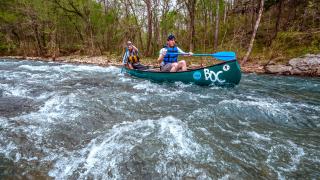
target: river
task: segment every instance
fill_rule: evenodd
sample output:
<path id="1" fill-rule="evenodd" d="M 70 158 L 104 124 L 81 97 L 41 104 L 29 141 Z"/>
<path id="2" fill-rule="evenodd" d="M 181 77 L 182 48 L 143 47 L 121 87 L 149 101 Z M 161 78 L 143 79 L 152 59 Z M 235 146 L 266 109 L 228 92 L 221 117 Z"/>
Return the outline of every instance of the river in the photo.
<path id="1" fill-rule="evenodd" d="M 0 64 L 0 179 L 14 178 L 95 179 L 261 179 L 316 179 L 320 177 L 320 78 L 313 78 L 244 74 L 239 85 L 233 88 L 224 88 L 212 86 L 204 87 L 191 84 L 175 83 L 156 83 L 122 74 L 119 67 L 102 67 L 91 65 L 80 65 L 34 61 L 11 60 L 1 59 Z"/>

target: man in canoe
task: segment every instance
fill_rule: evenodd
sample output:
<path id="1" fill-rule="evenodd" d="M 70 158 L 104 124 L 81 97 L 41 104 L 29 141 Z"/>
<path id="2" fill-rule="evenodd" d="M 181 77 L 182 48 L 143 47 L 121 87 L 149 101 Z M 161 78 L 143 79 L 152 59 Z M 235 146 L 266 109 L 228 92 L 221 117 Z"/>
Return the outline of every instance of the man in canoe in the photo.
<path id="1" fill-rule="evenodd" d="M 125 53 L 123 57 L 123 64 L 130 69 L 135 69 L 144 70 L 148 68 L 142 65 L 141 63 L 140 65 L 140 60 L 138 54 L 139 52 L 137 48 L 133 45 L 131 41 L 128 41 L 127 43 L 127 47 Z"/>
<path id="2" fill-rule="evenodd" d="M 183 54 L 186 56 L 192 56 L 193 54 L 192 52 L 186 53 L 180 49 L 180 48 L 175 45 L 175 36 L 171 34 L 170 34 L 167 39 L 167 45 L 163 47 L 160 51 L 160 56 L 159 54 L 158 62 L 161 63 L 160 66 L 160 70 L 164 72 L 169 72 L 186 71 L 187 69 L 186 63 L 184 60 L 178 61 L 178 52 L 179 54 Z"/>

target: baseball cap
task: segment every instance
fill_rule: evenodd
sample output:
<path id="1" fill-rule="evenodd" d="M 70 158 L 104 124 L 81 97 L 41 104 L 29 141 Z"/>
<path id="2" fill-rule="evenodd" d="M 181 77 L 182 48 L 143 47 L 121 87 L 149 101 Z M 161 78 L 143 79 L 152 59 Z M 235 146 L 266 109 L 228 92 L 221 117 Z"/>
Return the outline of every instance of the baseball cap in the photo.
<path id="1" fill-rule="evenodd" d="M 172 34 L 170 34 L 167 39 L 169 42 L 169 40 L 173 40 L 174 39 L 175 41 L 175 36 Z"/>

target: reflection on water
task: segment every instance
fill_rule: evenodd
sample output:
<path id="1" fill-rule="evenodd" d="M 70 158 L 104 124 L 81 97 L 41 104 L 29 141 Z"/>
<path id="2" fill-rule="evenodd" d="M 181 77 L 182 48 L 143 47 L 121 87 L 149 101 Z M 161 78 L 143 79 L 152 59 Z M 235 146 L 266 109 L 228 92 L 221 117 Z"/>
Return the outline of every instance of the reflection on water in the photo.
<path id="1" fill-rule="evenodd" d="M 258 178 L 277 179 L 307 177 L 312 179 L 320 176 L 320 130 L 320 78 L 304 78 L 248 74 L 244 75 L 240 85 L 234 88 L 206 87 L 180 83 L 165 83 L 159 84 L 121 74 L 118 67 L 102 67 L 86 65 L 76 65 L 26 61 L 0 60 L 0 178 L 16 177 L 14 178 L 51 177 L 59 179 L 170 179 L 174 178 L 219 179 L 253 179 Z"/>

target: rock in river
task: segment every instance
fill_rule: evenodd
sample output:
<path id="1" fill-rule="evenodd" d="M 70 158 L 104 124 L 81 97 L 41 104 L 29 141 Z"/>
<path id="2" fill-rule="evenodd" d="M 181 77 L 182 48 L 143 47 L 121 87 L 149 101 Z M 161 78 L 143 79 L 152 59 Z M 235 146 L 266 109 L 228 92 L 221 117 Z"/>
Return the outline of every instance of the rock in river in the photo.
<path id="1" fill-rule="evenodd" d="M 316 55 L 310 54 L 308 54 L 302 57 L 294 58 L 290 60 L 288 65 L 270 65 L 266 66 L 266 72 L 269 73 L 275 74 L 292 75 L 312 76 L 320 76 L 320 54 Z"/>
<path id="2" fill-rule="evenodd" d="M 25 112 L 30 112 L 34 110 L 38 109 L 38 107 L 35 102 L 31 99 L 18 97 L 1 97 L 0 95 L 0 116 L 9 117 L 17 116 L 18 115 Z"/>

